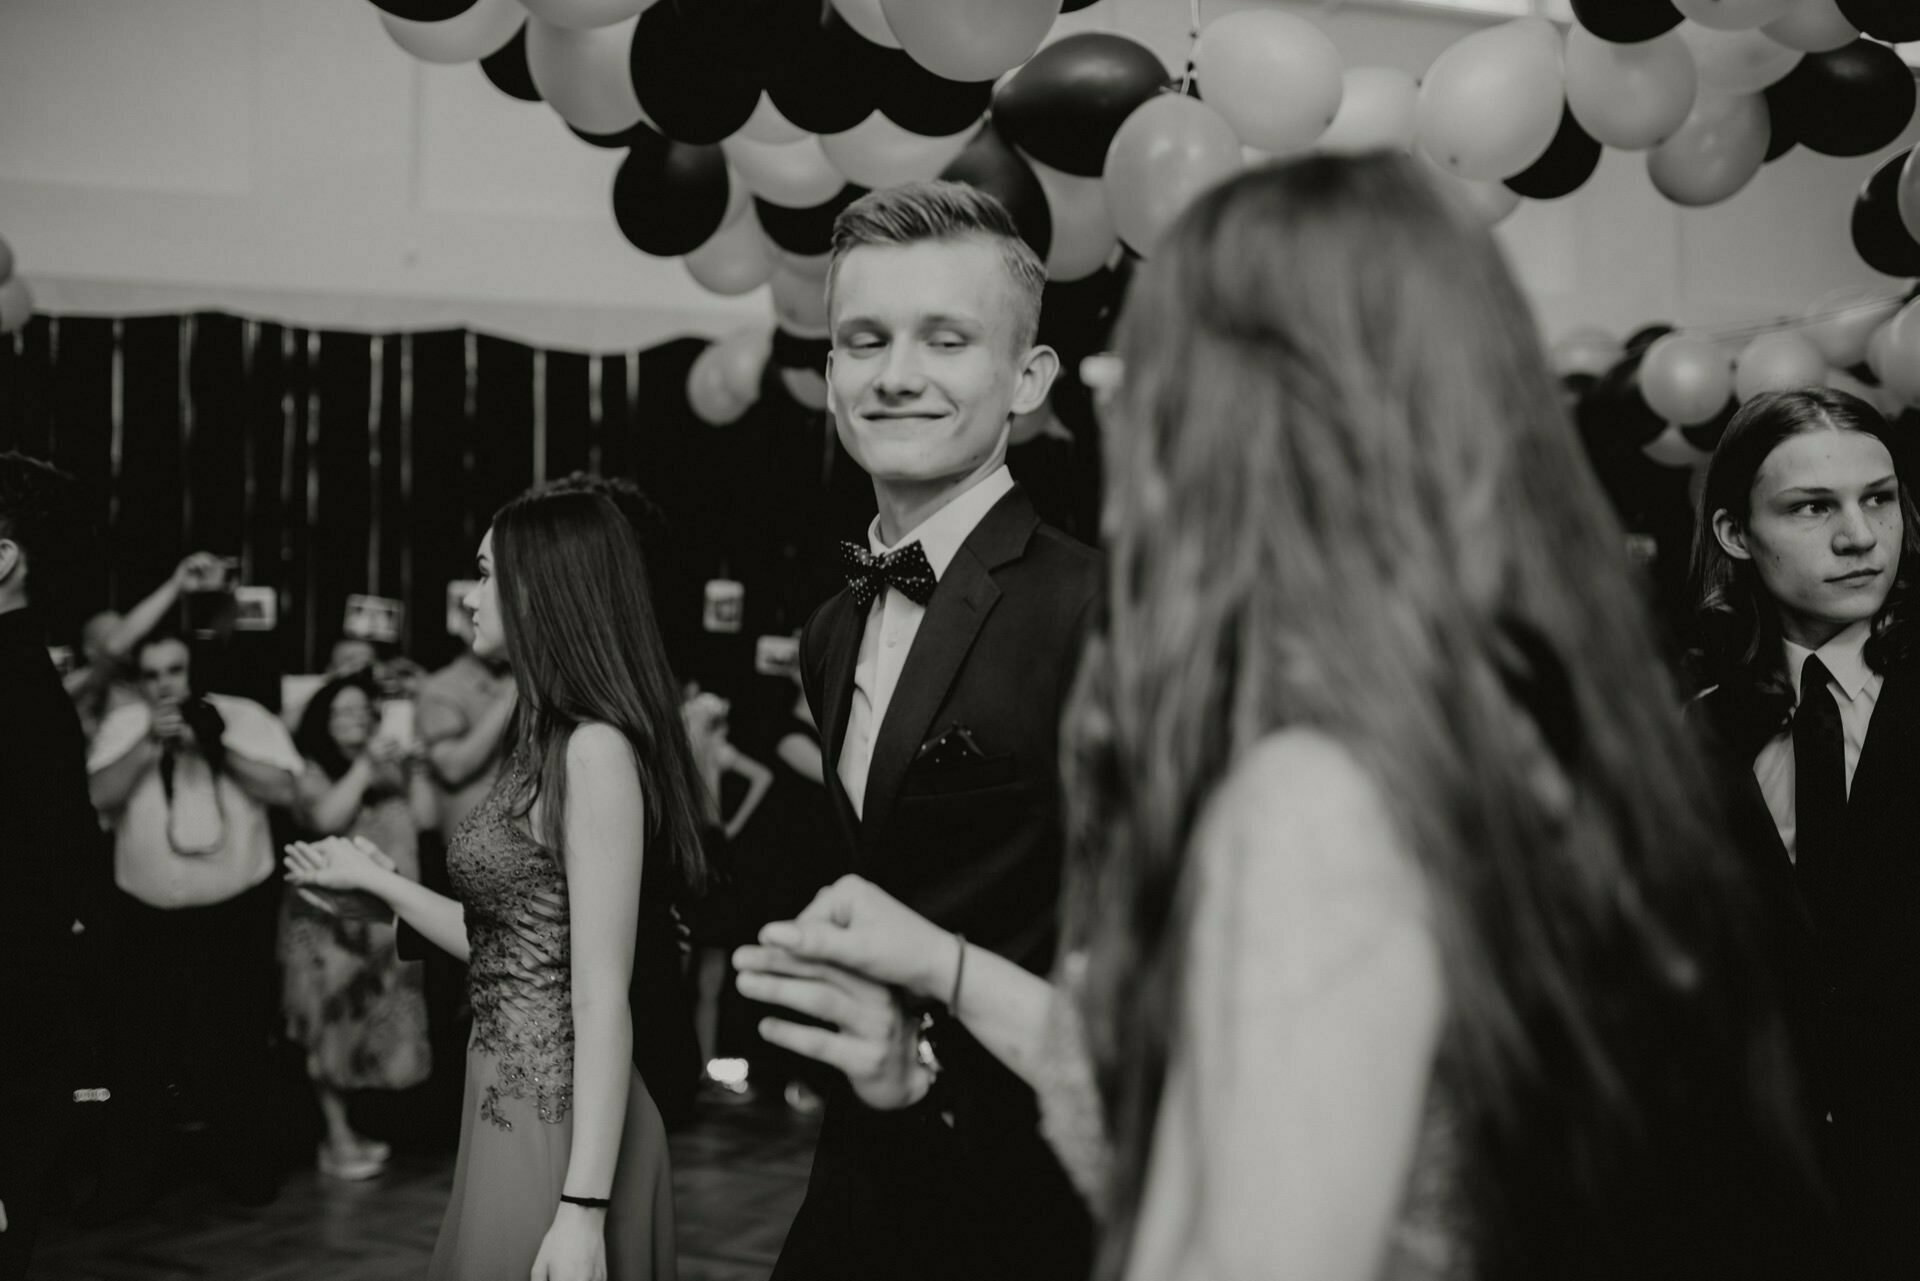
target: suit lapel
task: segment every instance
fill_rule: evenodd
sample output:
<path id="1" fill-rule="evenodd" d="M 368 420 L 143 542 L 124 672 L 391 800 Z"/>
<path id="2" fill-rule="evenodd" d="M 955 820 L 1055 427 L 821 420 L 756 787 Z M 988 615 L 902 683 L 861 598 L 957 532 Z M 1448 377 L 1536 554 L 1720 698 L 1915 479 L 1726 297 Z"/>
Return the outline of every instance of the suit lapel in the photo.
<path id="1" fill-rule="evenodd" d="M 1021 555 L 1039 519 L 1025 493 L 1016 486 L 987 513 L 950 562 L 929 602 L 877 736 L 868 777 L 861 844 L 864 852 L 885 828 L 906 772 L 938 709 L 946 699 L 961 666 L 1001 593 L 991 572 Z"/>
<path id="2" fill-rule="evenodd" d="M 820 717 L 827 788 L 845 831 L 857 833 L 861 824 L 839 778 L 837 763 L 847 730 L 859 649 L 864 630 L 865 612 L 858 609 L 845 589 L 833 598 L 827 625 L 827 650 L 822 671 L 824 707 L 815 710 Z"/>
<path id="3" fill-rule="evenodd" d="M 1849 792 L 1847 809 L 1850 847 L 1861 849 L 1852 837 L 1914 782 L 1914 762 L 1920 759 L 1920 745 L 1915 742 L 1916 727 L 1920 727 L 1920 685 L 1912 671 L 1902 668 L 1888 673 L 1877 699 Z"/>

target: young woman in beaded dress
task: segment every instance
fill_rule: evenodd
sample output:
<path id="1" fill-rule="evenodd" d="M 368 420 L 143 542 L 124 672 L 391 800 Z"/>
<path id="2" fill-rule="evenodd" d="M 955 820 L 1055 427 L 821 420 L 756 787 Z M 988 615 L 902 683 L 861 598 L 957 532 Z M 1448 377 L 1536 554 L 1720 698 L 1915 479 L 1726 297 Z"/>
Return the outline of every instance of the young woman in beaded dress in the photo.
<path id="1" fill-rule="evenodd" d="M 528 494 L 502 507 L 478 550 L 479 583 L 465 601 L 473 615 L 475 653 L 507 655 L 520 691 L 508 752 L 493 791 L 452 837 L 447 863 L 456 898 L 443 897 L 384 869 L 361 845 L 343 839 L 290 847 L 289 878 L 293 883 L 373 893 L 428 939 L 468 963 L 474 1030 L 469 1049 L 461 1136 L 452 1196 L 429 1271 L 433 1281 L 671 1281 L 676 1270 L 667 1142 L 659 1111 L 632 1064 L 634 1041 L 650 1034 L 629 1013 L 636 957 L 673 956 L 670 899 L 702 878 L 696 776 L 632 529 L 608 497 L 576 492 Z"/>
<path id="2" fill-rule="evenodd" d="M 1052 984 L 931 924 L 864 879 L 845 877 L 737 957 L 744 994 L 825 1020 L 831 1028 L 769 1020 L 767 1039 L 839 1067 L 873 1106 L 902 1106 L 928 1094 L 936 1067 L 916 1058 L 911 1004 L 940 1003 L 1037 1090 L 1045 1132 L 1100 1218 L 1099 1281 L 1625 1281 L 1823 1277 L 1784 1041 L 1738 860 L 1722 844 L 1713 788 L 1684 733 L 1621 539 L 1563 411 L 1528 311 L 1489 233 L 1448 207 L 1408 158 L 1309 159 L 1244 173 L 1196 200 L 1136 274 L 1118 334 L 1122 375 L 1106 415 L 1108 608 L 1062 722 L 1072 859 L 1063 963 Z"/>

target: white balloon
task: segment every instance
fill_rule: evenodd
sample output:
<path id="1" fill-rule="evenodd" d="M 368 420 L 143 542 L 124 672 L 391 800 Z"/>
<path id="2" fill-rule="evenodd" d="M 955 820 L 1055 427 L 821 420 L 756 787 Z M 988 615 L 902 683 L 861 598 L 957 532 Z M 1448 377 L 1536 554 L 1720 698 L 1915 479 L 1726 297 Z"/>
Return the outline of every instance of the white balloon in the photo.
<path id="1" fill-rule="evenodd" d="M 1675 30 L 1692 51 L 1699 71 L 1700 88 L 1704 91 L 1726 94 L 1757 93 L 1785 78 L 1806 54 L 1779 44 L 1757 30 L 1726 31 L 1709 28 L 1694 22 L 1684 22 Z"/>
<path id="2" fill-rule="evenodd" d="M 777 266 L 776 252 L 765 235 L 750 207 L 740 219 L 723 227 L 703 244 L 683 257 L 683 265 L 695 281 L 712 292 L 725 296 L 739 296 L 765 285 L 772 277 Z"/>
<path id="3" fill-rule="evenodd" d="M 877 109 L 848 131 L 820 136 L 820 148 L 832 164 L 852 183 L 874 190 L 916 180 L 934 178 L 965 149 L 975 130 L 972 124 L 964 131 L 944 137 L 926 137 L 901 127 Z"/>
<path id="4" fill-rule="evenodd" d="M 721 377 L 727 387 L 750 404 L 758 400 L 760 385 L 771 354 L 772 331 L 764 328 L 749 328 L 733 332 L 719 342 L 716 361 L 721 367 Z"/>
<path id="5" fill-rule="evenodd" d="M 1470 220 L 1489 227 L 1503 221 L 1518 209 L 1522 198 L 1503 182 L 1477 180 L 1464 178 L 1443 167 L 1421 151 L 1421 167 L 1445 199 Z"/>
<path id="6" fill-rule="evenodd" d="M 1578 123 L 1598 142 L 1625 150 L 1644 150 L 1664 141 L 1684 123 L 1698 95 L 1699 77 L 1691 48 L 1672 33 L 1634 44 L 1618 44 L 1600 39 L 1577 24 L 1569 29 L 1565 57 L 1567 105 Z"/>
<path id="7" fill-rule="evenodd" d="M 827 385 L 821 373 L 813 368 L 783 367 L 779 372 L 781 382 L 791 396 L 805 408 L 816 411 L 824 411 L 828 405 Z"/>
<path id="8" fill-rule="evenodd" d="M 0 334 L 13 333 L 25 327 L 34 314 L 35 305 L 30 288 L 24 278 L 14 275 L 0 283 Z"/>
<path id="9" fill-rule="evenodd" d="M 1191 55 L 1206 101 L 1225 118 L 1244 143 L 1281 156 L 1306 149 L 1326 130 L 1338 112 L 1343 89 L 1342 60 L 1337 46 L 1316 24 L 1301 16 L 1274 9 L 1250 9 L 1224 14 L 1205 25 Z"/>
<path id="10" fill-rule="evenodd" d="M 1859 32 L 1840 10 L 1836 0 L 1800 0 L 1785 16 L 1766 25 L 1762 30 L 1771 39 L 1784 46 L 1810 53 L 1830 52 L 1846 45 L 1859 37 Z"/>
<path id="11" fill-rule="evenodd" d="M 1552 364 L 1555 372 L 1562 375 L 1581 374 L 1596 376 L 1606 373 L 1624 354 L 1621 341 L 1603 328 L 1589 325 L 1575 328 L 1562 335 L 1551 347 Z"/>
<path id="12" fill-rule="evenodd" d="M 519 0 L 533 16 L 553 25 L 573 29 L 584 29 L 609 26 L 637 17 L 657 0 Z"/>
<path id="13" fill-rule="evenodd" d="M 777 267 L 770 281 L 775 314 L 781 327 L 802 338 L 819 338 L 827 336 L 830 331 L 823 282 Z"/>
<path id="14" fill-rule="evenodd" d="M 1563 38 L 1554 24 L 1543 18 L 1521 18 L 1469 34 L 1441 51 L 1420 82 L 1418 133 L 1420 145 L 1429 157 L 1463 178 L 1487 181 L 1506 179 L 1524 171 L 1548 151 L 1560 126 L 1564 104 Z"/>
<path id="15" fill-rule="evenodd" d="M 413 21 L 382 12 L 378 15 L 389 36 L 404 50 L 423 61 L 440 64 L 456 64 L 474 61 L 491 55 L 509 42 L 525 20 L 525 12 L 515 0 L 478 0 L 471 8 L 452 18 L 436 21 Z"/>
<path id="16" fill-rule="evenodd" d="M 1356 154 L 1375 150 L 1406 151 L 1412 148 L 1417 128 L 1418 85 L 1413 75 L 1394 67 L 1352 67 L 1343 72 L 1343 91 L 1334 120 L 1313 146 L 1316 151 L 1331 154 Z"/>
<path id="17" fill-rule="evenodd" d="M 724 379 L 721 344 L 716 342 L 702 350 L 690 367 L 686 391 L 690 407 L 701 420 L 711 426 L 730 425 L 744 414 L 752 402 L 736 395 Z"/>
<path id="18" fill-rule="evenodd" d="M 810 135 L 798 142 L 778 145 L 759 143 L 738 134 L 720 143 L 724 153 L 753 195 L 787 208 L 808 208 L 824 203 L 845 187 L 845 179 L 826 157 L 817 138 Z"/>
<path id="19" fill-rule="evenodd" d="M 824 282 L 829 274 L 833 256 L 831 251 L 816 255 L 802 255 L 783 250 L 775 250 L 779 265 L 792 273 Z"/>
<path id="20" fill-rule="evenodd" d="M 530 15 L 526 25 L 527 64 L 536 89 L 569 125 L 588 133 L 605 135 L 624 132 L 645 118 L 631 82 L 629 55 L 638 19 L 634 17 L 613 26 L 579 29 L 560 27 Z"/>
<path id="21" fill-rule="evenodd" d="M 854 31 L 869 42 L 889 48 L 901 48 L 900 42 L 887 22 L 878 0 L 832 0 L 833 7 Z"/>
<path id="22" fill-rule="evenodd" d="M 1826 359 L 1815 345 L 1801 334 L 1789 330 L 1759 335 L 1740 352 L 1734 366 L 1734 394 L 1742 402 L 1767 392 L 1791 390 L 1824 384 L 1828 370 Z"/>
<path id="23" fill-rule="evenodd" d="M 1052 239 L 1045 265 L 1051 280 L 1066 282 L 1084 279 L 1097 271 L 1110 259 L 1117 245 L 1117 235 L 1107 201 L 1104 179 L 1071 175 L 1024 156 L 1041 185 L 1051 213 Z"/>
<path id="24" fill-rule="evenodd" d="M 1688 19 L 1707 27 L 1723 30 L 1744 30 L 1753 29 L 1782 18 L 1795 0 L 1673 0 L 1674 7 Z"/>
<path id="25" fill-rule="evenodd" d="M 1874 334 L 1901 309 L 1901 300 L 1880 290 L 1858 288 L 1837 290 L 1824 296 L 1809 307 L 1803 318 L 1803 333 L 1821 352 L 1829 364 L 1844 369 L 1858 364 L 1865 358 L 1869 343 Z"/>
<path id="26" fill-rule="evenodd" d="M 1701 466 L 1711 458 L 1711 454 L 1695 447 L 1686 439 L 1678 425 L 1670 423 L 1660 435 L 1643 447 L 1643 453 L 1653 461 L 1667 467 L 1676 468 Z"/>
<path id="27" fill-rule="evenodd" d="M 737 132 L 737 136 L 762 144 L 781 145 L 800 141 L 808 136 L 808 132 L 789 122 L 773 103 L 768 94 L 762 91 L 752 114 Z"/>

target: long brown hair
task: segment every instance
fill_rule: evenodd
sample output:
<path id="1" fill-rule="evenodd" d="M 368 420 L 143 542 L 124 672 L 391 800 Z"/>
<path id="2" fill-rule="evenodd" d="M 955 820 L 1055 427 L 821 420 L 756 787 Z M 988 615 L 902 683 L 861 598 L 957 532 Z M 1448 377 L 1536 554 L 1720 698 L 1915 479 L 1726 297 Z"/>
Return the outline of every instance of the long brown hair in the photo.
<path id="1" fill-rule="evenodd" d="M 1906 451 L 1885 419 L 1873 406 L 1848 393 L 1823 387 L 1758 395 L 1746 402 L 1731 420 L 1708 464 L 1696 517 L 1689 578 L 1697 632 L 1696 660 L 1701 685 L 1735 683 L 1773 704 L 1783 718 L 1796 699 L 1785 673 L 1778 609 L 1751 562 L 1735 559 L 1721 546 L 1713 528 L 1713 514 L 1724 509 L 1742 526 L 1749 520 L 1753 484 L 1766 459 L 1791 436 L 1820 430 L 1858 432 L 1879 439 L 1894 460 L 1904 534 L 1894 583 L 1873 621 L 1864 656 L 1870 667 L 1881 673 L 1912 659 L 1915 575 L 1920 572 L 1920 518 L 1902 465 Z"/>
<path id="2" fill-rule="evenodd" d="M 1182 1003 L 1194 888 L 1186 852 L 1205 803 L 1240 757 L 1262 737 L 1294 725 L 1332 736 L 1371 774 L 1428 886 L 1450 1009 L 1436 1070 L 1465 1126 L 1461 1177 L 1482 1278 L 1713 1276 L 1765 1232 L 1728 1241 L 1728 1225 L 1774 1206 L 1796 1152 L 1784 1045 L 1704 772 L 1684 734 L 1616 523 L 1586 466 L 1526 308 L 1491 237 L 1453 212 L 1405 158 L 1309 159 L 1240 175 L 1195 201 L 1135 279 L 1117 340 L 1125 373 L 1108 418 L 1110 618 L 1091 648 L 1065 722 L 1073 859 L 1068 939 L 1088 953 L 1082 1003 L 1117 1156 L 1099 1275 L 1123 1274 Z"/>
<path id="3" fill-rule="evenodd" d="M 510 737 L 529 784 L 515 805 L 522 815 L 541 802 L 540 840 L 557 859 L 563 850 L 567 807 L 566 750 L 570 734 L 580 724 L 598 722 L 614 726 L 632 747 L 643 788 L 649 867 L 672 871 L 674 888 L 699 889 L 705 875 L 699 839 L 698 782 L 653 609 L 638 539 L 618 507 L 602 493 L 533 492 L 512 500 L 496 513 L 492 525 L 503 632 L 520 693 Z"/>

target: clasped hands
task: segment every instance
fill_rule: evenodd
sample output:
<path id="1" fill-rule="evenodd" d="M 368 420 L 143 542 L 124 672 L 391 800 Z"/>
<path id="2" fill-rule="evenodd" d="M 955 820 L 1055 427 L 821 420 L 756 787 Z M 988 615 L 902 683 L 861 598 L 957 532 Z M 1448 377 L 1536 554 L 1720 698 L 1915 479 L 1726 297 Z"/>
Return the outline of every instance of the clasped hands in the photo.
<path id="1" fill-rule="evenodd" d="M 860 1100 L 879 1110 L 901 1109 L 919 1102 L 932 1086 L 933 1074 L 916 1056 L 917 1020 L 910 1007 L 949 996 L 957 955 L 954 937 L 862 878 L 848 875 L 820 892 L 796 920 L 766 925 L 757 943 L 735 950 L 736 986 L 743 996 L 821 1020 L 830 1027 L 817 1027 L 778 1018 L 761 1019 L 759 1030 L 767 1041 L 842 1071 Z"/>

